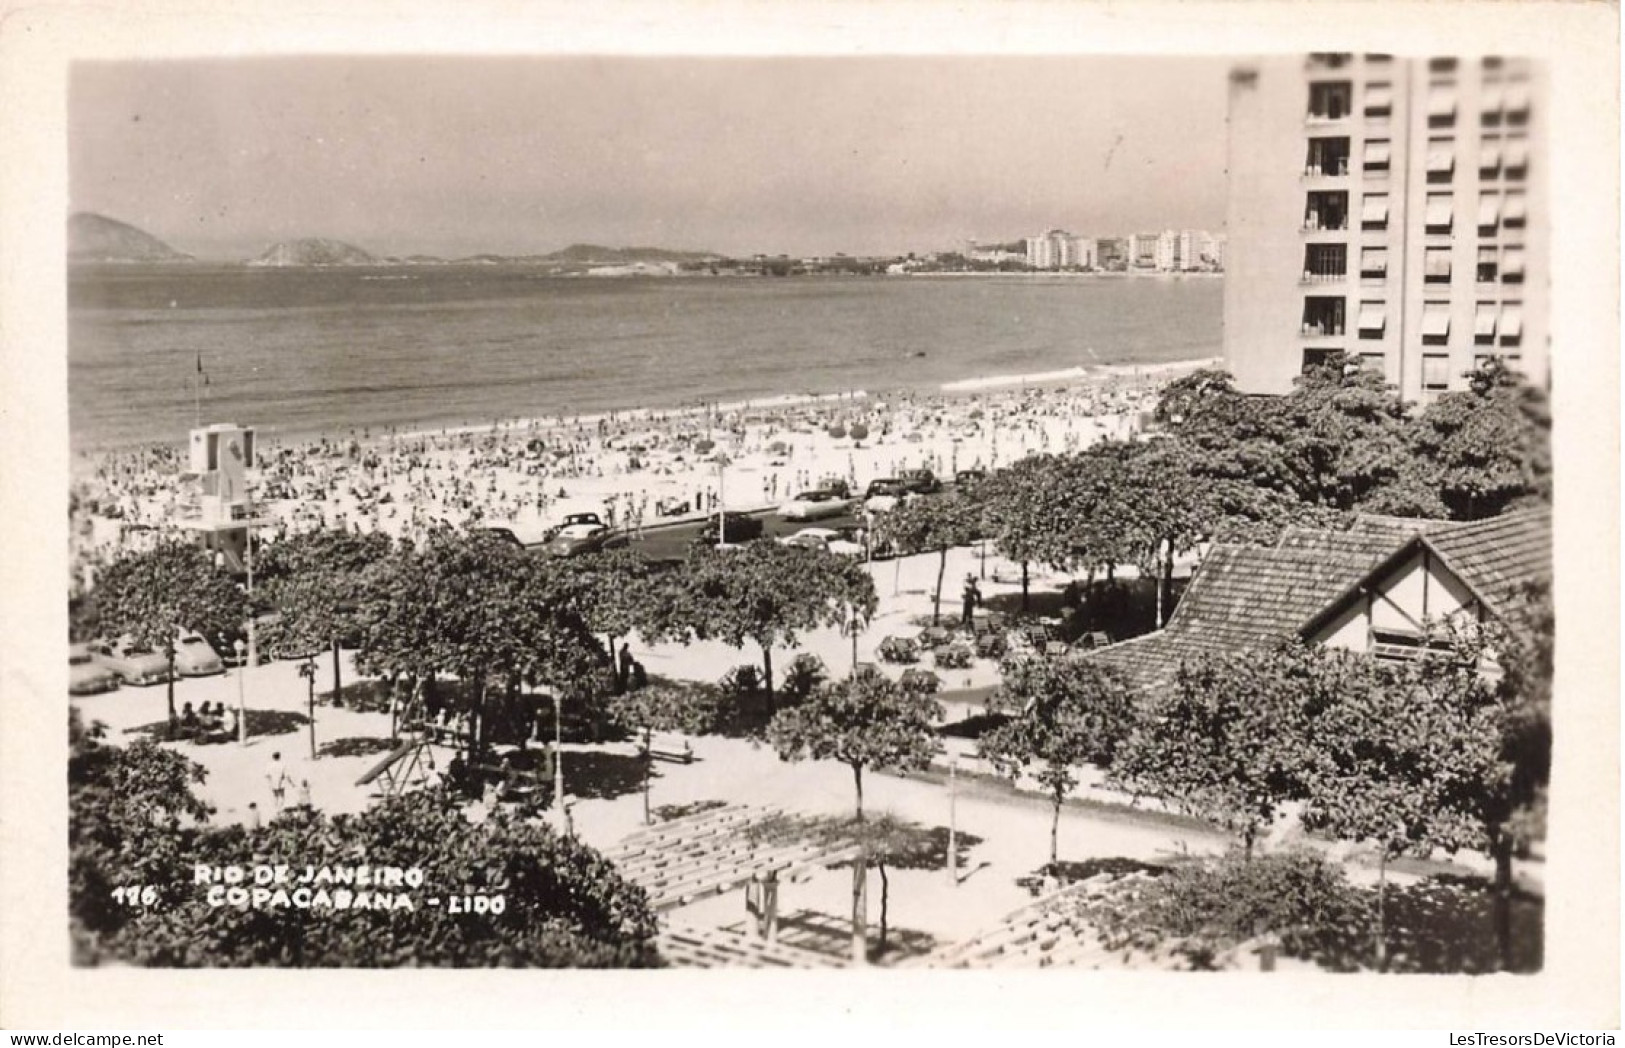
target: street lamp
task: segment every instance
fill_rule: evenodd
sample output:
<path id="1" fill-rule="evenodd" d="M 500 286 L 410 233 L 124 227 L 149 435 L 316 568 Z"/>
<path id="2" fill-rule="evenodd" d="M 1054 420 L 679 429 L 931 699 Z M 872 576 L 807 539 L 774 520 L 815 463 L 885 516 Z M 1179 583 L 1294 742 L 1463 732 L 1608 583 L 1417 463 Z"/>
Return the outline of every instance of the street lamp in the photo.
<path id="1" fill-rule="evenodd" d="M 243 639 L 238 638 L 234 643 L 234 648 L 239 662 L 238 683 L 239 699 L 237 725 L 238 744 L 243 746 L 246 742 L 246 721 L 245 688 L 244 677 L 248 669 L 247 656 L 249 650 Z"/>

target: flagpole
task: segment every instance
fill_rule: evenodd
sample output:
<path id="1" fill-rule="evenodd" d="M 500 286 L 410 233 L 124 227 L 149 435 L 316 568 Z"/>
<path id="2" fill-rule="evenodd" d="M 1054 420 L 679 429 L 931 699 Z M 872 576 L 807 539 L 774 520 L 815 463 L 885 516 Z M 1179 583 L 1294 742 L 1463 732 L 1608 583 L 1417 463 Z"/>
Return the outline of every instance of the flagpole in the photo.
<path id="1" fill-rule="evenodd" d="M 201 423 L 200 400 L 200 382 L 202 375 L 201 353 L 199 352 L 196 358 L 196 368 L 194 374 L 194 428 L 200 427 Z"/>

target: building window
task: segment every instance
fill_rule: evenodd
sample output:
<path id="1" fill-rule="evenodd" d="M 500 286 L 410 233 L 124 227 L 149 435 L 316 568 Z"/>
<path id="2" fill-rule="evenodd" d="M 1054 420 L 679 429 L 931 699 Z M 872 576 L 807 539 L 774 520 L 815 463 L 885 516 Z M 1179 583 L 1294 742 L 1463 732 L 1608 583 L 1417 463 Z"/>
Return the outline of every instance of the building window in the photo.
<path id="1" fill-rule="evenodd" d="M 1429 60 L 1429 73 L 1452 73 L 1456 71 L 1458 63 L 1456 58 L 1450 57 L 1437 57 Z"/>
<path id="2" fill-rule="evenodd" d="M 1362 249 L 1361 260 L 1361 278 L 1369 280 L 1382 280 L 1386 278 L 1387 272 L 1388 253 L 1386 247 L 1367 246 Z"/>
<path id="3" fill-rule="evenodd" d="M 1524 192 L 1515 190 L 1506 192 L 1504 199 L 1503 219 L 1506 226 L 1514 228 L 1522 227 L 1525 223 L 1526 217 L 1526 198 Z"/>
<path id="4" fill-rule="evenodd" d="M 1311 68 L 1339 69 L 1351 63 L 1354 57 L 1352 53 L 1334 53 L 1321 52 L 1310 54 L 1308 63 Z"/>
<path id="5" fill-rule="evenodd" d="M 1482 66 L 1484 70 L 1499 70 L 1503 68 L 1504 62 L 1503 58 L 1499 56 L 1485 56 L 1482 60 Z"/>
<path id="6" fill-rule="evenodd" d="M 1392 85 L 1387 82 L 1373 82 L 1368 84 L 1364 96 L 1364 113 L 1369 118 L 1388 118 L 1391 114 L 1393 99 Z"/>
<path id="7" fill-rule="evenodd" d="M 1504 283 L 1522 283 L 1524 279 L 1524 249 L 1520 246 L 1508 246 L 1503 253 L 1501 264 L 1501 278 Z"/>
<path id="8" fill-rule="evenodd" d="M 1308 143 L 1308 150 L 1305 173 L 1311 176 L 1339 176 L 1348 174 L 1348 168 L 1350 153 L 1350 139 L 1346 137 L 1335 137 L 1331 138 L 1311 138 Z"/>
<path id="9" fill-rule="evenodd" d="M 1453 83 L 1437 82 L 1429 87 L 1427 106 L 1429 128 L 1446 128 L 1454 125 L 1457 105 L 1457 89 Z"/>
<path id="10" fill-rule="evenodd" d="M 1430 638 L 1420 633 L 1401 630 L 1373 628 L 1371 632 L 1371 655 L 1380 660 L 1390 662 L 1405 662 L 1418 660 L 1426 654 L 1449 654 L 1454 650 L 1447 641 L 1437 638 Z"/>
<path id="11" fill-rule="evenodd" d="M 1389 139 L 1368 139 L 1364 147 L 1363 170 L 1365 174 L 1387 176 L 1390 170 L 1391 156 L 1391 145 Z"/>
<path id="12" fill-rule="evenodd" d="M 1500 309 L 1498 303 L 1481 301 L 1477 303 L 1475 314 L 1474 340 L 1476 344 L 1493 344 L 1497 333 L 1497 325 Z"/>
<path id="13" fill-rule="evenodd" d="M 1307 348 L 1302 353 L 1301 371 L 1305 373 L 1325 367 L 1343 350 L 1336 348 Z"/>
<path id="14" fill-rule="evenodd" d="M 1448 354 L 1424 354 L 1422 360 L 1422 387 L 1424 391 L 1435 392 L 1447 390 L 1449 386 L 1450 370 Z"/>
<path id="15" fill-rule="evenodd" d="M 1480 99 L 1481 122 L 1484 127 L 1498 127 L 1501 123 L 1504 100 L 1504 92 L 1500 83 L 1486 82 L 1483 86 Z"/>
<path id="16" fill-rule="evenodd" d="M 1348 81 L 1331 81 L 1311 84 L 1308 112 L 1309 119 L 1313 121 L 1328 121 L 1344 119 L 1351 115 L 1352 84 Z"/>
<path id="17" fill-rule="evenodd" d="M 1362 228 L 1366 230 L 1382 230 L 1387 228 L 1389 212 L 1389 199 L 1387 194 L 1365 194 L 1362 203 Z"/>
<path id="18" fill-rule="evenodd" d="M 1493 192 L 1487 192 L 1480 195 L 1477 224 L 1480 234 L 1486 236 L 1494 236 L 1499 222 L 1501 201 L 1500 194 Z"/>
<path id="19" fill-rule="evenodd" d="M 1381 339 L 1385 333 L 1386 317 L 1385 302 L 1378 300 L 1361 301 L 1358 319 L 1358 334 L 1361 339 Z"/>
<path id="20" fill-rule="evenodd" d="M 1521 126 L 1527 123 L 1530 107 L 1530 91 L 1528 82 L 1514 82 L 1507 85 L 1504 98 L 1506 122 L 1512 126 Z"/>
<path id="21" fill-rule="evenodd" d="M 1430 183 L 1449 183 L 1453 178 L 1455 165 L 1454 144 L 1452 138 L 1436 138 L 1429 139 L 1426 163 L 1427 179 Z"/>
<path id="22" fill-rule="evenodd" d="M 1308 193 L 1304 229 L 1310 231 L 1333 231 L 1346 230 L 1348 223 L 1348 193 L 1344 191 L 1320 191 Z"/>
<path id="23" fill-rule="evenodd" d="M 1523 326 L 1523 308 L 1521 303 L 1515 302 L 1509 302 L 1502 305 L 1499 330 L 1501 345 L 1516 345 L 1521 342 Z"/>
<path id="24" fill-rule="evenodd" d="M 1453 223 L 1453 197 L 1447 193 L 1429 193 L 1426 198 L 1425 225 L 1426 231 L 1430 233 L 1450 233 Z"/>
<path id="25" fill-rule="evenodd" d="M 1523 179 L 1527 173 L 1529 158 L 1529 144 L 1527 138 L 1520 136 L 1506 139 L 1504 157 L 1505 174 L 1510 179 Z"/>
<path id="26" fill-rule="evenodd" d="M 1497 249 L 1493 246 L 1479 246 L 1477 253 L 1476 278 L 1479 283 L 1492 283 L 1498 279 L 1499 271 Z"/>
<path id="27" fill-rule="evenodd" d="M 1302 326 L 1302 334 L 1312 337 L 1343 336 L 1345 330 L 1345 299 L 1341 297 L 1319 296 L 1310 296 L 1305 299 Z"/>
<path id="28" fill-rule="evenodd" d="M 1304 282 L 1319 282 L 1345 279 L 1347 274 L 1347 244 L 1310 244 L 1305 247 Z"/>
<path id="29" fill-rule="evenodd" d="M 1478 166 L 1481 177 L 1486 178 L 1493 178 L 1500 169 L 1502 161 L 1502 142 L 1496 138 L 1486 138 L 1481 141 Z"/>
<path id="30" fill-rule="evenodd" d="M 1448 302 L 1426 302 L 1424 307 L 1422 335 L 1425 344 L 1445 344 L 1448 340 L 1450 329 L 1450 308 Z"/>
<path id="31" fill-rule="evenodd" d="M 1452 271 L 1452 249 L 1448 247 L 1427 247 L 1424 256 L 1424 282 L 1429 283 L 1449 283 Z"/>
<path id="32" fill-rule="evenodd" d="M 1361 366 L 1375 371 L 1379 373 L 1385 373 L 1385 355 L 1380 352 L 1363 352 L 1359 354 Z"/>

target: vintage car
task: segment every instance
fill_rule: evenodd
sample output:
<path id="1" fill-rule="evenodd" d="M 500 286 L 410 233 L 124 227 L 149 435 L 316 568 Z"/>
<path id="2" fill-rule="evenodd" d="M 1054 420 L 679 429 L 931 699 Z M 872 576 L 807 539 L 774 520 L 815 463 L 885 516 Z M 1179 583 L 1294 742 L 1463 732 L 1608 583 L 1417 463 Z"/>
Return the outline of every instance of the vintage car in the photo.
<path id="1" fill-rule="evenodd" d="M 792 535 L 782 537 L 778 540 L 781 544 L 806 548 L 821 549 L 833 554 L 861 559 L 865 553 L 864 548 L 861 544 L 843 536 L 842 532 L 828 528 L 811 527 L 801 529 Z"/>
<path id="2" fill-rule="evenodd" d="M 165 656 L 135 642 L 130 637 L 123 637 L 111 642 L 97 642 L 90 647 L 93 659 L 117 675 L 121 682 L 139 685 L 149 685 L 166 682 L 169 678 L 169 666 Z"/>
<path id="3" fill-rule="evenodd" d="M 629 541 L 625 533 L 613 530 L 602 524 L 582 523 L 566 523 L 546 542 L 545 551 L 551 556 L 564 558 L 584 555 L 608 549 L 628 546 Z"/>
<path id="4" fill-rule="evenodd" d="M 195 631 L 184 631 L 178 634 L 175 651 L 175 667 L 178 674 L 187 677 L 208 676 L 224 672 L 225 666 L 219 655 L 202 635 Z"/>
<path id="5" fill-rule="evenodd" d="M 850 511 L 852 503 L 837 492 L 827 489 L 815 489 L 800 493 L 778 509 L 778 515 L 784 520 L 807 521 L 842 516 Z"/>
<path id="6" fill-rule="evenodd" d="M 729 511 L 723 514 L 725 525 L 725 533 L 723 537 L 725 544 L 742 542 L 759 538 L 763 535 L 764 525 L 762 520 L 744 513 Z M 694 540 L 696 545 L 717 545 L 719 527 L 717 518 L 713 516 L 706 523 Z"/>
<path id="7" fill-rule="evenodd" d="M 108 667 L 97 662 L 88 643 L 70 644 L 68 692 L 73 695 L 97 694 L 115 689 L 119 686 L 119 676 Z"/>

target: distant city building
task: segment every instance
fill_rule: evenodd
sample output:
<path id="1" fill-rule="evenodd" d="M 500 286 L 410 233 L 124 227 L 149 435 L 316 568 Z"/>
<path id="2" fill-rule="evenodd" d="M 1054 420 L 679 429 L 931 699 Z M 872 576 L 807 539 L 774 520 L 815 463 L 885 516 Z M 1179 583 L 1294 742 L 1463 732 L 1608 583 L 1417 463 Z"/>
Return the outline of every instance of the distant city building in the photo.
<path id="1" fill-rule="evenodd" d="M 1153 270 L 1157 268 L 1158 260 L 1158 246 L 1162 236 L 1157 233 L 1142 233 L 1131 235 L 1128 239 L 1129 264 L 1131 268 Z"/>
<path id="2" fill-rule="evenodd" d="M 1230 73 L 1229 200 L 1226 255 L 1225 356 L 1240 390 L 1283 394 L 1306 365 L 1340 350 L 1381 371 L 1406 400 L 1422 400 L 1461 387 L 1478 361 L 1495 355 L 1539 386 L 1548 383 L 1548 287 L 1549 221 L 1545 204 L 1546 176 L 1540 150 L 1545 92 L 1543 71 L 1520 59 L 1397 58 L 1383 55 L 1320 54 L 1248 62 Z"/>
<path id="3" fill-rule="evenodd" d="M 1096 268 L 1097 256 L 1095 241 L 1091 238 L 1074 235 L 1062 229 L 1052 229 L 1044 233 L 1026 239 L 1026 261 L 1031 268 L 1044 270 Z"/>
<path id="4" fill-rule="evenodd" d="M 1128 268 L 1131 255 L 1129 242 L 1126 238 L 1108 237 L 1097 239 L 1096 246 L 1098 265 L 1100 269 L 1120 271 Z"/>

